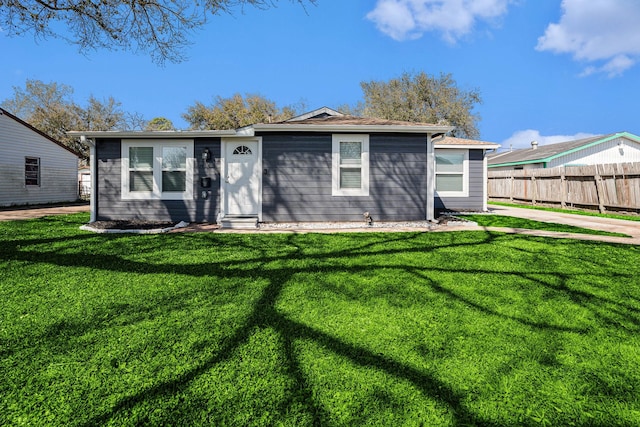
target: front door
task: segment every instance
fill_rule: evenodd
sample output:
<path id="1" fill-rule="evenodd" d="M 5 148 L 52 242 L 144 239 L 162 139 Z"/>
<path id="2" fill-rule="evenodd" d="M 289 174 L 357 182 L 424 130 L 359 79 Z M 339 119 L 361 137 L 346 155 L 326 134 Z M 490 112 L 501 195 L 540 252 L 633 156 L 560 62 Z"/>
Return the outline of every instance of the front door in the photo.
<path id="1" fill-rule="evenodd" d="M 224 184 L 225 216 L 255 216 L 259 215 L 260 176 L 260 145 L 258 140 L 229 140 L 224 143 L 225 155 Z"/>

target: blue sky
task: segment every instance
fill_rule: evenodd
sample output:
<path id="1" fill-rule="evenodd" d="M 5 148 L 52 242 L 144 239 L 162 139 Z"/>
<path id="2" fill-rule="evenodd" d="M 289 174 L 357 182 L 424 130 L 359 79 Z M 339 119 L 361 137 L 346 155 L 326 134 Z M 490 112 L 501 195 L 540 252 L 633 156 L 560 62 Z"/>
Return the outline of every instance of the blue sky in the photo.
<path id="1" fill-rule="evenodd" d="M 481 139 L 519 148 L 528 146 L 533 139 L 543 144 L 593 135 L 625 131 L 640 134 L 639 116 L 634 101 L 640 86 L 640 3 L 636 0 L 347 0 L 320 0 L 303 8 L 293 1 L 279 0 L 276 7 L 264 11 L 249 7 L 211 18 L 206 26 L 193 35 L 185 63 L 157 66 L 148 55 L 100 50 L 81 55 L 76 47 L 58 39 L 36 40 L 31 36 L 9 37 L 0 33 L 0 76 L 0 101 L 12 97 L 14 87 L 23 87 L 27 78 L 66 84 L 74 88 L 74 100 L 83 105 L 91 94 L 102 99 L 113 95 L 126 111 L 141 113 L 147 119 L 160 116 L 170 118 L 178 128 L 187 126 L 181 116 L 196 100 L 208 104 L 217 96 L 256 93 L 276 102 L 280 107 L 304 102 L 309 109 L 355 103 L 362 99 L 361 81 L 394 79 L 404 72 L 451 73 L 462 89 L 479 89 L 485 102 L 477 107 Z"/>

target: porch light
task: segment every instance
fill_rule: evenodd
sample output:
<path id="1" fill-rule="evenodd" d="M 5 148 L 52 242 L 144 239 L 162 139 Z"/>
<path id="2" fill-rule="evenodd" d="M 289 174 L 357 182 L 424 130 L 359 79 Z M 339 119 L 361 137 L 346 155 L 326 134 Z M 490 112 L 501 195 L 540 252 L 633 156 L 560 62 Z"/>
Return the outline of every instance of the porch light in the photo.
<path id="1" fill-rule="evenodd" d="M 205 148 L 202 153 L 202 158 L 205 162 L 209 162 L 211 159 L 211 151 L 208 149 L 210 148 Z"/>

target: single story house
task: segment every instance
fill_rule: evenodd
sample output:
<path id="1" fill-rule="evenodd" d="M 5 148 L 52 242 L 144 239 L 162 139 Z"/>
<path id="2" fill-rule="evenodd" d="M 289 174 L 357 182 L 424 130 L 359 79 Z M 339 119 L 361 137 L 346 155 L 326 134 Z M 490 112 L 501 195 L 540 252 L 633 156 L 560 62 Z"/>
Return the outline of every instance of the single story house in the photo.
<path id="1" fill-rule="evenodd" d="M 90 144 L 92 186 L 91 201 L 91 221 L 140 219 L 197 222 L 216 222 L 231 226 L 233 221 L 249 220 L 254 222 L 362 221 L 365 211 L 376 221 L 433 220 L 438 209 L 486 210 L 486 151 L 497 148 L 498 144 L 444 137 L 453 127 L 447 126 L 346 116 L 325 107 L 282 122 L 256 124 L 235 130 L 102 132 L 71 132 Z"/>
<path id="2" fill-rule="evenodd" d="M 28 205 L 76 201 L 78 197 L 78 167 L 79 155 L 61 143 L 0 107 L 0 206 Z"/>
<path id="3" fill-rule="evenodd" d="M 513 170 L 577 166 L 600 164 L 625 163 L 640 162 L 640 137 L 627 132 L 610 134 L 540 146 L 533 140 L 530 148 L 498 153 L 489 155 L 488 166 L 491 170 Z"/>

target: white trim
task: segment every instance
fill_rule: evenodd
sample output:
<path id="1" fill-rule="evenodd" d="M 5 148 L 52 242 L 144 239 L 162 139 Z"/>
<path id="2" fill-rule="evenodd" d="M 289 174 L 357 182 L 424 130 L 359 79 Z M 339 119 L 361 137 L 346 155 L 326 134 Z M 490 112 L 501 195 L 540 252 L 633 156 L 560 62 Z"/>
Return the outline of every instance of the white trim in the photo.
<path id="1" fill-rule="evenodd" d="M 211 137 L 232 136 L 236 135 L 236 130 L 172 130 L 170 131 L 68 131 L 67 135 L 75 137 L 96 138 L 112 138 L 125 139 L 123 138 L 135 139 L 142 138 L 151 140 L 188 139 L 198 137 Z"/>
<path id="2" fill-rule="evenodd" d="M 438 152 L 443 153 L 454 153 L 458 154 L 461 153 L 464 155 L 462 177 L 463 187 L 462 191 L 439 191 L 435 187 L 435 194 L 441 197 L 469 197 L 469 150 L 463 150 L 452 148 L 448 148 L 446 149 L 440 149 L 434 150 L 434 188 L 437 181 L 437 174 L 447 175 L 445 174 L 454 175 L 459 175 L 461 172 L 442 172 L 438 173 L 437 168 L 437 162 L 436 158 Z"/>
<path id="3" fill-rule="evenodd" d="M 500 147 L 500 145 L 491 143 L 477 144 L 437 144 L 436 142 L 435 147 L 437 149 L 496 149 Z"/>
<path id="4" fill-rule="evenodd" d="M 487 201 L 488 203 L 488 167 L 487 169 L 488 160 L 486 150 L 483 150 L 483 209 L 484 213 L 488 211 Z"/>
<path id="5" fill-rule="evenodd" d="M 98 186 L 97 179 L 98 175 L 97 171 L 96 152 L 96 145 L 94 140 L 85 137 L 81 137 L 81 141 L 88 143 L 90 151 L 90 157 L 89 161 L 90 165 L 90 177 L 91 181 L 90 202 L 90 223 L 97 221 L 97 198 Z"/>
<path id="6" fill-rule="evenodd" d="M 427 181 L 426 185 L 427 189 L 426 210 L 426 221 L 433 221 L 435 218 L 435 166 L 434 143 L 431 134 L 427 134 L 427 169 L 426 167 L 427 175 Z"/>
<path id="7" fill-rule="evenodd" d="M 369 135 L 359 134 L 332 134 L 332 196 L 369 196 Z M 361 170 L 361 188 L 346 189 L 340 188 L 340 142 L 345 142 L 348 141 L 361 142 L 361 164 L 359 165 Z"/>
<path id="8" fill-rule="evenodd" d="M 373 133 L 419 133 L 428 134 L 447 133 L 454 129 L 452 126 L 427 125 L 378 125 L 320 124 L 293 124 L 256 124 L 251 126 L 247 131 L 251 133 L 262 131 L 280 131 L 297 132 L 301 131 L 316 132 L 333 132 L 338 133 L 342 132 Z"/>
<path id="9" fill-rule="evenodd" d="M 233 138 L 254 137 L 256 132 L 271 132 L 275 131 L 294 132 L 306 131 L 311 132 L 343 133 L 347 132 L 360 133 L 411 133 L 434 134 L 445 134 L 455 129 L 450 126 L 415 124 L 417 125 L 391 125 L 335 124 L 297 124 L 293 122 L 266 124 L 255 124 L 233 130 L 204 130 L 150 131 L 70 131 L 66 133 L 70 136 L 92 138 L 107 138 L 118 139 L 131 138 L 152 140 L 157 139 L 178 139 L 202 137 L 218 137 Z M 485 145 L 474 145 L 468 148 L 485 148 Z M 486 148 L 497 148 L 499 145 L 491 145 Z"/>
<path id="10" fill-rule="evenodd" d="M 173 139 L 146 140 L 126 139 L 121 140 L 121 200 L 189 200 L 193 199 L 193 179 L 195 167 L 194 150 L 194 141 L 190 139 L 177 140 Z M 162 181 L 162 149 L 165 147 L 175 147 L 180 146 L 186 147 L 187 152 L 185 176 L 186 184 L 185 192 L 163 192 L 160 184 Z M 147 192 L 139 191 L 131 192 L 129 185 L 129 147 L 153 147 L 153 163 L 152 167 L 153 175 L 153 190 Z"/>

